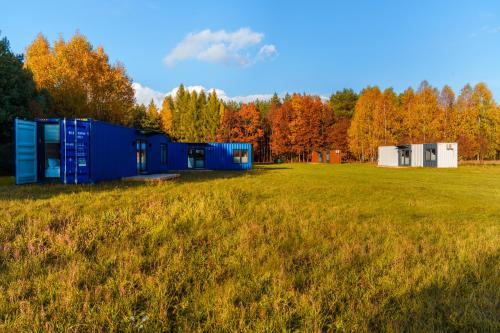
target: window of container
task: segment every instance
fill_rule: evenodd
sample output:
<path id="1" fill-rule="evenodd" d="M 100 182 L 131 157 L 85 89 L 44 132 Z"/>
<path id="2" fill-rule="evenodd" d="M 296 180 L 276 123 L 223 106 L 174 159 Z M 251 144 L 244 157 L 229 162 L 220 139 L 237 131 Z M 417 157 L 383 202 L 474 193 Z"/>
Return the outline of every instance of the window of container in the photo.
<path id="1" fill-rule="evenodd" d="M 160 144 L 161 163 L 162 165 L 166 165 L 168 160 L 168 148 L 167 144 Z"/>
<path id="2" fill-rule="evenodd" d="M 241 164 L 248 163 L 248 149 L 234 149 L 233 152 L 233 163 Z"/>
<path id="3" fill-rule="evenodd" d="M 425 160 L 428 161 L 436 161 L 437 157 L 436 153 L 436 149 L 434 148 L 427 148 L 425 151 Z"/>

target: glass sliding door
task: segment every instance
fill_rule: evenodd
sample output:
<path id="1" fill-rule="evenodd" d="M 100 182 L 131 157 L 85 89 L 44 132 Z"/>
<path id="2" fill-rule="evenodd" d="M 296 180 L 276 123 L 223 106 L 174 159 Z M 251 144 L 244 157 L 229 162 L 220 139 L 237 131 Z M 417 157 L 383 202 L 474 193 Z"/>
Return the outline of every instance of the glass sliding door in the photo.
<path id="1" fill-rule="evenodd" d="M 437 167 L 437 145 L 435 144 L 424 144 L 424 167 Z"/>
<path id="2" fill-rule="evenodd" d="M 43 134 L 44 150 L 44 178 L 60 178 L 60 161 L 61 157 L 60 152 L 60 124 L 44 124 L 43 126 L 44 130 Z"/>
<path id="3" fill-rule="evenodd" d="M 190 148 L 188 151 L 188 168 L 191 169 L 204 169 L 205 167 L 205 163 L 204 165 L 205 159 L 205 149 L 201 148 Z"/>
<path id="4" fill-rule="evenodd" d="M 409 149 L 400 149 L 399 152 L 399 166 L 411 166 L 411 150 Z"/>
<path id="5" fill-rule="evenodd" d="M 147 157 L 146 152 L 147 144 L 145 140 L 140 140 L 140 139 L 136 141 L 136 146 L 137 166 L 137 173 L 144 173 L 147 171 L 146 158 Z"/>

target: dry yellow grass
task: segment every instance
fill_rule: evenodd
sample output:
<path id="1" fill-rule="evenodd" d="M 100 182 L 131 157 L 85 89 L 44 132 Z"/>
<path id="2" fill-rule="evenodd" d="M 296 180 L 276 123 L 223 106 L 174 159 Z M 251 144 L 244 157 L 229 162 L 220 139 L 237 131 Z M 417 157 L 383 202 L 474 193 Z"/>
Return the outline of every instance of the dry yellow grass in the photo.
<path id="1" fill-rule="evenodd" d="M 500 167 L 467 166 L 451 170 L 425 169 L 386 169 L 365 165 L 280 165 L 261 167 L 246 173 L 231 172 L 189 173 L 172 182 L 145 184 L 113 182 L 89 186 L 38 185 L 14 187 L 6 177 L 0 183 L 0 331 L 48 330 L 59 331 L 145 330 L 224 331 L 340 330 L 345 331 L 500 331 Z"/>

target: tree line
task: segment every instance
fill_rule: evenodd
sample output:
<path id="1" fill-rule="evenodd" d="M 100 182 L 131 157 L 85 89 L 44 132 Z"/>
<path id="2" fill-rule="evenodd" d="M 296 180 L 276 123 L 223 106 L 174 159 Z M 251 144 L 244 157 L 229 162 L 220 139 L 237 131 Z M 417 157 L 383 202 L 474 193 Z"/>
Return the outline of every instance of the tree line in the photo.
<path id="1" fill-rule="evenodd" d="M 253 143 L 256 161 L 273 161 L 277 159 L 301 161 L 308 161 L 313 151 L 336 149 L 342 150 L 346 158 L 364 161 L 376 160 L 379 146 L 412 143 L 441 142 L 459 142 L 459 156 L 464 159 L 499 159 L 500 147 L 500 110 L 486 84 L 465 85 L 457 97 L 448 85 L 439 90 L 424 80 L 416 91 L 409 88 L 399 95 L 391 88 L 383 90 L 375 86 L 363 89 L 359 95 L 349 88 L 332 94 L 328 101 L 323 101 L 320 97 L 303 94 L 292 94 L 279 98 L 276 94 L 268 101 L 258 101 L 251 103 L 227 103 L 218 99 L 214 90 L 208 97 L 203 93 L 189 92 L 181 85 L 174 97 L 167 96 L 160 111 L 156 128 L 160 128 L 176 140 L 192 142 L 221 141 Z M 149 109 L 155 109 L 152 102 Z"/>
<path id="2" fill-rule="evenodd" d="M 148 106 L 136 104 L 132 83 L 122 63 L 111 64 L 103 47 L 93 47 L 86 37 L 78 33 L 66 41 L 61 37 L 52 44 L 41 34 L 28 46 L 24 55 L 13 54 L 6 38 L 0 39 L 0 155 L 11 156 L 14 118 L 57 117 L 92 118 L 133 127 L 157 130 L 168 134 L 172 139 L 184 142 L 248 142 L 253 144 L 255 161 L 270 162 L 280 159 L 287 161 L 308 161 L 314 150 L 341 149 L 346 159 L 368 161 L 377 159 L 377 147 L 381 145 L 443 141 L 457 141 L 459 145 L 459 156 L 464 159 L 500 159 L 500 110 L 486 84 L 465 85 L 457 97 L 449 86 L 438 89 L 424 81 L 417 90 L 409 88 L 399 95 L 391 88 L 383 89 L 371 85 L 358 93 L 349 88 L 333 93 L 328 100 L 305 94 L 290 94 L 280 97 L 276 94 L 269 100 L 241 103 L 221 100 L 215 91 L 189 91 L 181 84 L 173 96 L 166 96 L 160 107 L 151 101 Z"/>
<path id="3" fill-rule="evenodd" d="M 478 83 L 473 87 L 468 84 L 464 86 L 457 98 L 450 86 L 445 86 L 440 90 L 431 86 L 425 80 L 415 92 L 411 87 L 398 96 L 391 88 L 382 91 L 377 87 L 369 87 L 363 90 L 356 104 L 355 110 L 348 133 L 349 145 L 350 152 L 359 160 L 373 160 L 377 158 L 377 146 L 410 143 L 443 142 L 459 142 L 459 156 L 464 159 L 490 159 L 499 158 L 500 146 L 500 110 L 494 100 L 491 92 L 484 83 Z"/>

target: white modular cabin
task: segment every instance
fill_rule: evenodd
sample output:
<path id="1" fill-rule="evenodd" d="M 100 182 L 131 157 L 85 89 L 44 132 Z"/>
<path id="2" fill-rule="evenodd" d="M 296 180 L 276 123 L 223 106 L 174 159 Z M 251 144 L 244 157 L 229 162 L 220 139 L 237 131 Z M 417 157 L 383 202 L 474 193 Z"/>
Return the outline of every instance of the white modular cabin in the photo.
<path id="1" fill-rule="evenodd" d="M 426 167 L 449 168 L 456 168 L 458 165 L 458 147 L 457 143 L 427 143 L 425 144 L 413 144 L 393 146 L 380 146 L 378 149 L 378 166 L 393 167 Z"/>

